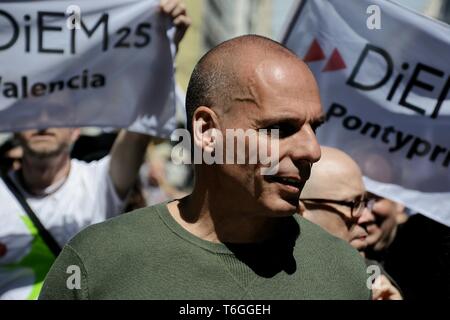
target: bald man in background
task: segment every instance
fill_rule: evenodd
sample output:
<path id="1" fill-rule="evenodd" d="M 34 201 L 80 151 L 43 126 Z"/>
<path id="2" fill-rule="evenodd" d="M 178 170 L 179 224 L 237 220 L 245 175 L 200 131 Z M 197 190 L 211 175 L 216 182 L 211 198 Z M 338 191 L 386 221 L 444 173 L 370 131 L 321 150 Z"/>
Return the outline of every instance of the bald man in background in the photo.
<path id="1" fill-rule="evenodd" d="M 364 250 L 367 246 L 367 239 L 368 233 L 364 226 L 367 221 L 372 221 L 373 217 L 370 211 L 372 205 L 367 202 L 365 189 L 360 168 L 348 155 L 338 149 L 327 147 L 321 147 L 321 161 L 314 165 L 310 179 L 306 185 L 300 199 L 302 207 L 301 213 L 303 217 L 319 225 L 331 234 L 348 242 L 364 256 Z M 372 300 L 398 300 L 402 298 L 398 289 L 392 284 L 392 280 L 380 266 L 372 261 L 366 260 L 367 266 L 374 265 L 379 267 L 382 274 L 376 278 L 372 289 Z"/>
<path id="2" fill-rule="evenodd" d="M 41 299 L 369 299 L 371 295 L 366 283 L 365 264 L 360 255 L 343 241 L 331 236 L 320 228 L 299 216 L 299 196 L 310 174 L 312 164 L 320 159 L 320 149 L 315 136 L 315 129 L 322 123 L 323 115 L 317 85 L 309 68 L 290 51 L 272 40 L 257 36 L 243 36 L 228 41 L 211 50 L 199 62 L 193 72 L 187 92 L 186 104 L 189 133 L 196 149 L 208 155 L 231 152 L 233 159 L 242 154 L 228 143 L 220 144 L 214 132 L 226 137 L 230 129 L 252 130 L 260 133 L 257 141 L 270 141 L 269 146 L 278 145 L 278 150 L 272 148 L 270 154 L 277 154 L 277 170 L 271 175 L 263 175 L 262 169 L 267 168 L 260 160 L 256 164 L 249 161 L 250 154 L 244 154 L 245 163 L 209 164 L 204 161 L 195 164 L 195 184 L 192 194 L 182 199 L 156 205 L 86 229 L 66 246 L 47 277 Z M 80 266 L 81 275 L 78 290 L 67 289 L 67 268 L 73 265 Z M 250 150 L 249 139 L 245 139 L 246 150 Z"/>

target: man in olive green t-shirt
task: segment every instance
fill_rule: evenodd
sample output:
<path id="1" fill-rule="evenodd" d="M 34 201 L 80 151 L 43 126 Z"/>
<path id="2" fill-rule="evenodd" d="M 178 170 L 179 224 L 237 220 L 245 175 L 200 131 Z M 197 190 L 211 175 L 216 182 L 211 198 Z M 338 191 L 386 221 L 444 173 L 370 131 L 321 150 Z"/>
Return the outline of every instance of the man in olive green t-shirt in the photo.
<path id="1" fill-rule="evenodd" d="M 258 36 L 243 36 L 225 42 L 208 52 L 199 62 L 193 72 L 187 92 L 186 105 L 189 132 L 193 143 L 193 154 L 200 150 L 203 160 L 195 166 L 195 185 L 192 194 L 182 199 L 139 210 L 84 230 L 66 246 L 47 276 L 40 298 L 45 299 L 370 299 L 364 262 L 355 249 L 299 216 L 299 196 L 310 173 L 312 164 L 320 158 L 320 149 L 315 136 L 315 130 L 320 124 L 323 117 L 317 85 L 308 67 L 291 52 L 274 41 Z M 249 136 L 243 138 L 244 150 L 234 145 L 235 137 L 229 139 L 230 129 L 241 129 L 256 132 L 258 148 L 254 148 Z M 253 152 L 260 151 L 261 146 L 267 146 L 273 171 L 267 175 L 267 161 L 250 161 Z M 245 160 L 235 164 L 229 163 L 230 149 L 233 163 L 239 155 Z"/>

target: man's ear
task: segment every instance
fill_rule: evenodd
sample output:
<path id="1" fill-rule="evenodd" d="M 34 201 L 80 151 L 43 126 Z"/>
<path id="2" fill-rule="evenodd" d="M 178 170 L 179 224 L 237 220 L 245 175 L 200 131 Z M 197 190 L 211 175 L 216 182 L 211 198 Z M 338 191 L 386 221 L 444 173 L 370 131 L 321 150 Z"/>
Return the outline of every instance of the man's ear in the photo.
<path id="1" fill-rule="evenodd" d="M 215 144 L 214 131 L 219 129 L 219 123 L 218 118 L 214 111 L 210 108 L 204 106 L 200 106 L 195 110 L 192 121 L 193 121 L 193 140 L 195 147 L 210 153 L 214 151 Z"/>

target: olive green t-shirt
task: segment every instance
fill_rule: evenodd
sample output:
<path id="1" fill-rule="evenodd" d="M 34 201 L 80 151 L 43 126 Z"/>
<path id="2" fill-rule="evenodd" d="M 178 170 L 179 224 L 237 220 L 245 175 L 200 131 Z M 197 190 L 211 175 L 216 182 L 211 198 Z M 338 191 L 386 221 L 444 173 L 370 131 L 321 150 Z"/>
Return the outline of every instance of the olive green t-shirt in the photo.
<path id="1" fill-rule="evenodd" d="M 87 228 L 79 234 L 66 245 L 47 276 L 39 299 L 225 299 L 229 300 L 248 299 L 370 299 L 371 294 L 366 285 L 367 277 L 364 261 L 357 251 L 343 241 L 332 236 L 300 216 L 285 218 L 277 238 L 265 244 L 235 245 L 209 242 L 194 236 L 177 223 L 167 209 L 167 203 L 138 210 Z"/>

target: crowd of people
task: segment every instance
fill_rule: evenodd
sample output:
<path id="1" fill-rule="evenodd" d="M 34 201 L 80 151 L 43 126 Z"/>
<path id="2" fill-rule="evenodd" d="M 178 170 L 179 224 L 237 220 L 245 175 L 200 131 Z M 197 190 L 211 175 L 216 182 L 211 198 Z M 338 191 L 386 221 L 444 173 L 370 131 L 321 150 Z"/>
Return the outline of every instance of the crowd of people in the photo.
<path id="1" fill-rule="evenodd" d="M 307 66 L 294 54 L 275 41 L 263 37 L 248 35 L 226 41 L 206 53 L 195 67 L 188 88 L 186 100 L 187 127 L 195 147 L 211 155 L 220 148 L 209 131 L 216 130 L 226 133 L 226 129 L 279 129 L 279 170 L 272 176 L 260 175 L 261 164 L 217 164 L 174 165 L 171 160 L 172 142 L 124 130 L 85 137 L 78 128 L 49 128 L 16 133 L 0 147 L 0 161 L 2 176 L 0 183 L 0 299 L 168 299 L 361 299 L 384 300 L 450 298 L 450 229 L 393 201 L 365 190 L 361 169 L 349 155 L 335 148 L 319 146 L 315 133 L 323 118 L 317 83 Z M 177 46 L 190 24 L 185 5 L 179 0 L 161 1 L 162 14 L 168 14 L 178 29 L 176 40 Z M 67 287 L 68 269 L 71 265 L 80 268 L 79 286 Z"/>

